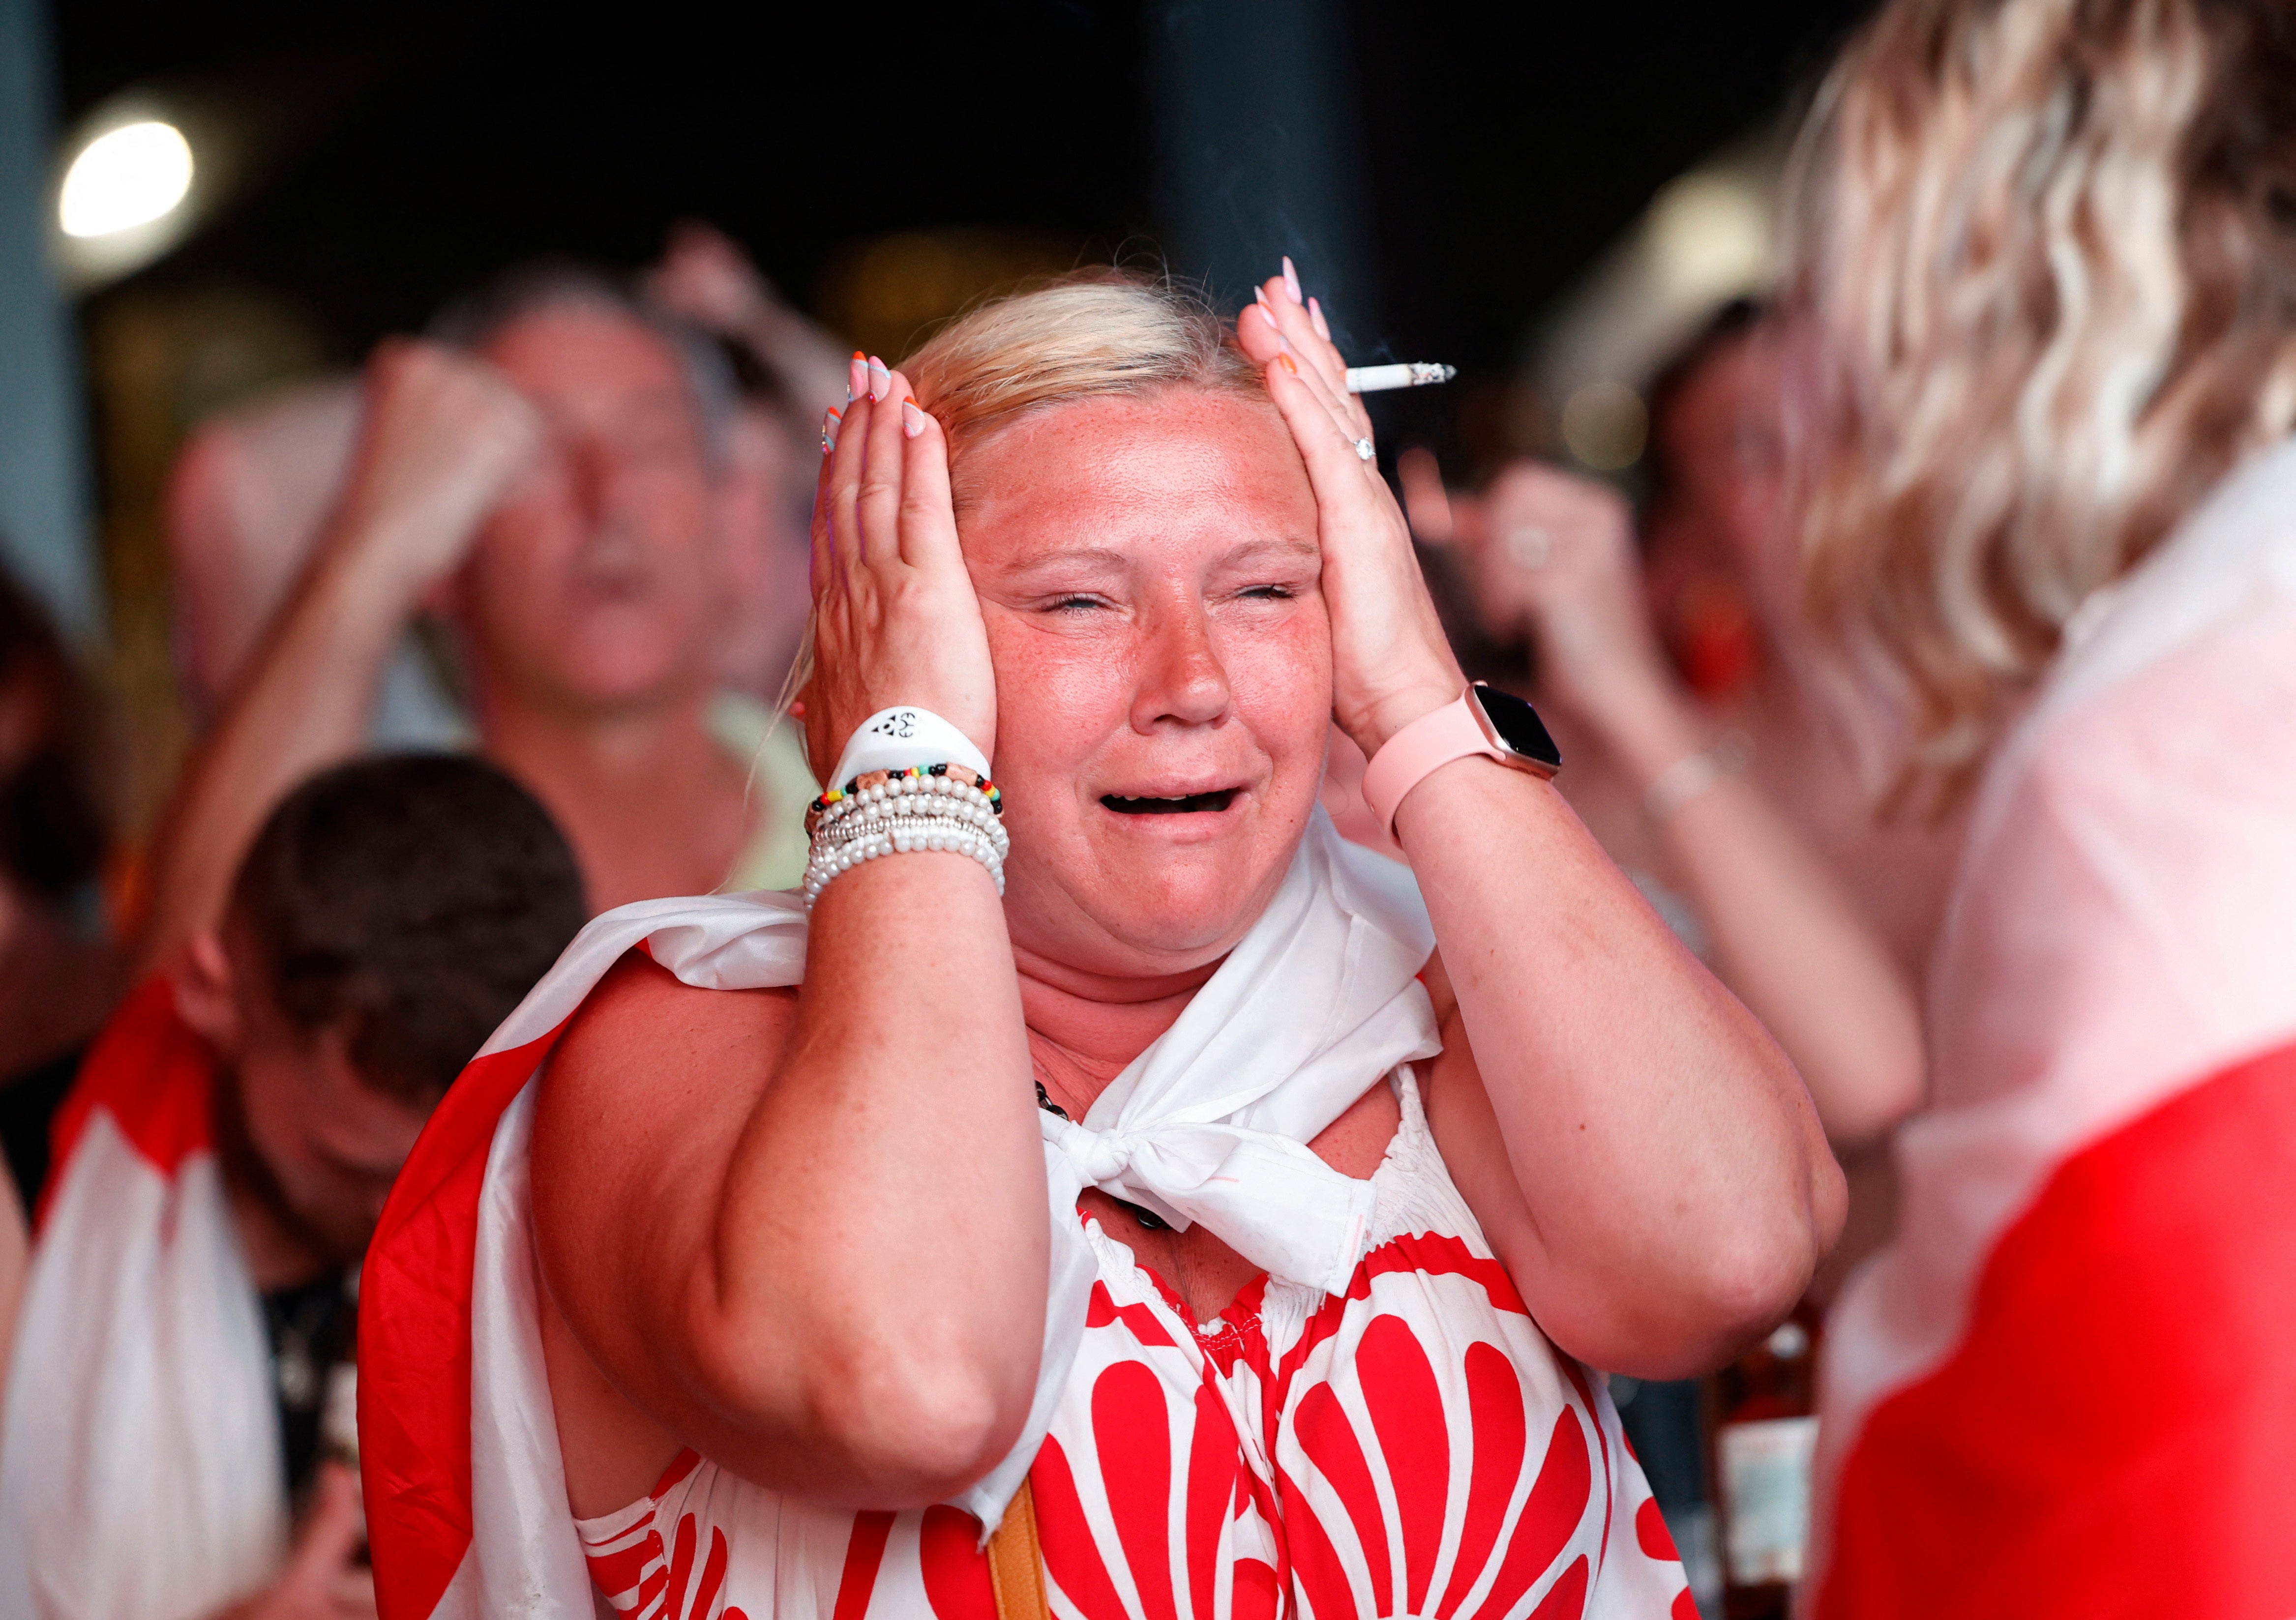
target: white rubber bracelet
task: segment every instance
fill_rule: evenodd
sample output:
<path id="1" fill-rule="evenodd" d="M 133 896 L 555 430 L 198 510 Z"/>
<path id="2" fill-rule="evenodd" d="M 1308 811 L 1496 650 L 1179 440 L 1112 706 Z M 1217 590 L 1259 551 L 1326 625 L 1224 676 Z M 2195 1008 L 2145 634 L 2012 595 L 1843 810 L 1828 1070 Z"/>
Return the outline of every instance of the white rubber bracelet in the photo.
<path id="1" fill-rule="evenodd" d="M 903 706 L 881 709 L 855 730 L 832 774 L 822 781 L 824 788 L 840 788 L 864 773 L 877 770 L 903 770 L 912 766 L 938 764 L 962 764 L 983 777 L 992 776 L 987 758 L 959 728 L 931 711 L 917 707 Z"/>

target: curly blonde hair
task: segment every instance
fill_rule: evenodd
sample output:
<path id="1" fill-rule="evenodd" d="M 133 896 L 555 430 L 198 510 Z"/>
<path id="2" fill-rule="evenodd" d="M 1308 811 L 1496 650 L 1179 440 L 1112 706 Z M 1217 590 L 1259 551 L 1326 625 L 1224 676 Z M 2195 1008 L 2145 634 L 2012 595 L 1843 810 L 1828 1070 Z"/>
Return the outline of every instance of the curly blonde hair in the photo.
<path id="1" fill-rule="evenodd" d="M 1909 780 L 1967 782 L 2086 600 L 2137 564 L 2224 474 L 2296 423 L 2296 10 L 2284 0 L 1890 0 L 1852 43 L 1824 84 L 1797 152 L 1789 218 L 1796 257 L 1792 306 L 1809 321 L 1816 408 L 1800 510 L 1812 615 L 1871 667 L 1895 675 L 1910 727 Z"/>

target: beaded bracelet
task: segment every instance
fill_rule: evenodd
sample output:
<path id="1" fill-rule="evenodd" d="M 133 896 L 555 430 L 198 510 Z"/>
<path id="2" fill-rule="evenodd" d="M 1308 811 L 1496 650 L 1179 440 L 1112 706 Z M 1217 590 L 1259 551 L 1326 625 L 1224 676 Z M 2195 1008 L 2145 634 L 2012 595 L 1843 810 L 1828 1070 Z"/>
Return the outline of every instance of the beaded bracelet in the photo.
<path id="1" fill-rule="evenodd" d="M 809 807 L 805 817 L 813 848 L 803 887 L 808 911 L 830 880 L 862 863 L 892 854 L 932 850 L 964 854 L 980 862 L 989 872 L 1001 897 L 1004 888 L 1003 864 L 1011 841 L 1001 822 L 1001 794 L 991 781 L 961 765 L 946 764 L 863 773 L 843 787 L 823 793 Z"/>
<path id="2" fill-rule="evenodd" d="M 857 803 L 886 798 L 895 793 L 921 791 L 939 792 L 960 787 L 969 790 L 963 798 L 974 798 L 1000 817 L 1003 813 L 1001 792 L 989 779 L 960 764 L 940 763 L 898 771 L 881 770 L 862 773 L 840 788 L 830 788 L 813 801 L 806 813 L 806 828 L 810 836 L 822 817 L 841 815 L 840 805 L 849 810 Z"/>

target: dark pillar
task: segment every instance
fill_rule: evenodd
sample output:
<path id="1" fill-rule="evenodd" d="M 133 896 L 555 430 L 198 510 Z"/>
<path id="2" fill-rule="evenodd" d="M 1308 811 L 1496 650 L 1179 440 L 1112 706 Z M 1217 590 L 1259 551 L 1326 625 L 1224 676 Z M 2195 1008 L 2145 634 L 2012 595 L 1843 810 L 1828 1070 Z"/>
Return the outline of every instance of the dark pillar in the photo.
<path id="1" fill-rule="evenodd" d="M 84 430 L 78 369 L 70 316 L 49 268 L 46 251 L 52 204 L 53 70 L 43 0 L 0 0 L 0 541 L 7 567 L 46 601 L 68 634 L 85 643 L 102 633 L 102 613 L 86 511 Z"/>
<path id="2" fill-rule="evenodd" d="M 1361 169 L 1357 160 L 1348 78 L 1344 0 L 1244 0 L 1240 4 L 1165 0 L 1151 14 L 1156 53 L 1160 203 L 1167 233 L 1163 245 L 1174 273 L 1203 281 L 1228 307 L 1250 299 L 1251 285 L 1279 270 L 1281 255 L 1292 255 L 1311 290 L 1326 303 L 1343 337 L 1375 329 L 1366 255 L 1362 251 Z"/>

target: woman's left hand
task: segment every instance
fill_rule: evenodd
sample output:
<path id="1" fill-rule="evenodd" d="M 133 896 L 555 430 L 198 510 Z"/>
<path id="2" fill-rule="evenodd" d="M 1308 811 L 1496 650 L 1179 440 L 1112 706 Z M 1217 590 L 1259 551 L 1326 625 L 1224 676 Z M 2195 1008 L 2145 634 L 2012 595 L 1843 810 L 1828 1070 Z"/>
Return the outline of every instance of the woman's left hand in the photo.
<path id="1" fill-rule="evenodd" d="M 1283 413 L 1305 462 L 1318 506 L 1323 588 L 1332 625 L 1335 720 L 1370 757 L 1398 730 L 1458 697 L 1465 684 L 1416 561 L 1406 521 L 1374 460 L 1365 455 L 1373 430 L 1358 399 L 1345 390 L 1345 362 L 1331 340 L 1318 306 L 1301 299 L 1289 259 L 1283 275 L 1269 278 L 1238 323 L 1244 352 L 1263 368 L 1271 397 Z"/>

